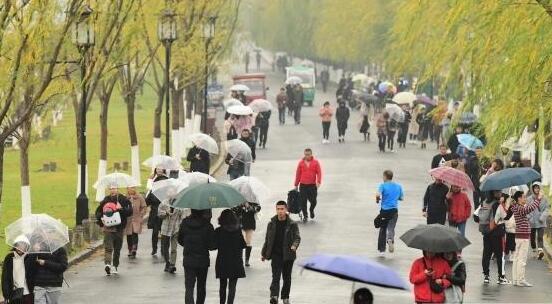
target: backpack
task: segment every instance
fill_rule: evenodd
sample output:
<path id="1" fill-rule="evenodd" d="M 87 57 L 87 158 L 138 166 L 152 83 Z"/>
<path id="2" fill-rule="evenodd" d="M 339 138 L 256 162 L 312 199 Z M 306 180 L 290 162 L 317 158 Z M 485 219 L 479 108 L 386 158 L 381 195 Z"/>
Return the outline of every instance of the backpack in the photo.
<path id="1" fill-rule="evenodd" d="M 293 214 L 297 214 L 301 212 L 300 195 L 299 191 L 298 190 L 294 189 L 288 192 L 287 204 L 288 206 L 288 211 Z"/>
<path id="2" fill-rule="evenodd" d="M 478 214 L 479 222 L 479 231 L 484 235 L 489 233 L 494 229 L 496 225 L 494 221 L 493 210 L 494 205 L 498 203 L 494 201 L 490 203 L 485 202 L 480 206 Z"/>

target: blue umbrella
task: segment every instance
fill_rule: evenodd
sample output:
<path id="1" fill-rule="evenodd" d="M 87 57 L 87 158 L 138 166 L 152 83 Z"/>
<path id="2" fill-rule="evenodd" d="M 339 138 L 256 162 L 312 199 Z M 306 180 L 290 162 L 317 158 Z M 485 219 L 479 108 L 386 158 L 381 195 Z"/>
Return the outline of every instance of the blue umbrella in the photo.
<path id="1" fill-rule="evenodd" d="M 387 288 L 409 290 L 409 285 L 392 269 L 384 265 L 367 259 L 363 259 L 359 257 L 342 255 L 337 255 L 319 254 L 306 259 L 298 264 L 306 269 L 330 275 L 336 277 L 355 282 L 359 282 Z"/>
<path id="2" fill-rule="evenodd" d="M 477 148 L 481 148 L 484 146 L 481 140 L 474 136 L 470 134 L 459 134 L 458 133 L 457 138 L 460 144 L 464 146 L 468 149 L 472 151 L 476 150 Z"/>
<path id="3" fill-rule="evenodd" d="M 524 167 L 522 168 L 510 168 L 498 171 L 486 177 L 482 184 L 480 186 L 480 190 L 483 191 L 501 190 L 510 187 L 524 185 L 535 181 L 541 178 L 541 175 L 535 170 L 531 168 Z"/>

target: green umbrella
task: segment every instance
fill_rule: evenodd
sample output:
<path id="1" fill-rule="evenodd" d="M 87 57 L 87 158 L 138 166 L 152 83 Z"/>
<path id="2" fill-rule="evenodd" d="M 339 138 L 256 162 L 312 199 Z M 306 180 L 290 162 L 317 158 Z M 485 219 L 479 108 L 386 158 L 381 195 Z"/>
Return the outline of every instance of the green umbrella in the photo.
<path id="1" fill-rule="evenodd" d="M 192 186 L 184 190 L 177 195 L 171 207 L 183 209 L 187 208 L 201 210 L 217 208 L 232 208 L 246 202 L 246 200 L 239 192 L 229 185 L 220 183 L 205 183 Z"/>

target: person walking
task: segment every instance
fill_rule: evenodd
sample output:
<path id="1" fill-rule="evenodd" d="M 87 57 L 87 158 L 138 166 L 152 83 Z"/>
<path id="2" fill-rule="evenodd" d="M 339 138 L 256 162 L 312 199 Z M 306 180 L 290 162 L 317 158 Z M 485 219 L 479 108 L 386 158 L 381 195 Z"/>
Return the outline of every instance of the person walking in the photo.
<path id="1" fill-rule="evenodd" d="M 396 120 L 392 118 L 388 120 L 386 134 L 387 132 L 387 147 L 390 152 L 395 152 L 394 149 L 394 144 L 395 136 L 397 131 L 398 123 Z"/>
<path id="2" fill-rule="evenodd" d="M 251 150 L 251 154 L 252 158 L 251 162 L 244 162 L 244 171 L 243 175 L 248 176 L 250 175 L 250 171 L 251 163 L 252 161 L 254 163 L 256 159 L 256 144 L 252 137 L 251 138 L 251 133 L 248 129 L 244 129 L 241 133 L 241 135 L 240 140 L 247 144 L 249 146 Z"/>
<path id="3" fill-rule="evenodd" d="M 208 271 L 210 264 L 209 250 L 215 250 L 214 229 L 206 215 L 206 211 L 192 209 L 190 216 L 186 217 L 180 225 L 178 236 L 178 243 L 184 247 L 183 256 L 183 260 L 185 283 L 185 304 L 204 304 L 206 296 L 206 282 Z M 194 303 L 194 291 L 197 287 L 196 301 Z"/>
<path id="4" fill-rule="evenodd" d="M 452 185 L 449 192 L 446 197 L 448 202 L 448 218 L 449 226 L 457 228 L 462 235 L 465 236 L 466 222 L 471 216 L 471 203 L 468 196 L 465 192 L 461 191 L 462 189 L 456 185 Z"/>
<path id="5" fill-rule="evenodd" d="M 451 134 L 447 142 L 447 146 L 450 148 L 451 152 L 455 153 L 457 151 L 458 147 L 460 144 L 458 140 L 457 135 L 462 134 L 464 131 L 462 127 L 461 126 L 457 126 L 454 131 L 453 134 Z"/>
<path id="6" fill-rule="evenodd" d="M 296 84 L 293 90 L 294 109 L 294 116 L 295 124 L 300 124 L 301 122 L 301 110 L 304 103 L 304 93 L 301 84 Z"/>
<path id="7" fill-rule="evenodd" d="M 33 304 L 34 302 L 33 294 L 34 290 L 32 274 L 33 263 L 36 262 L 27 253 L 30 247 L 30 243 L 28 239 L 25 235 L 19 235 L 14 241 L 13 248 L 5 257 L 2 266 L 2 275 L 1 279 L 2 293 L 4 299 L 7 304 Z"/>
<path id="8" fill-rule="evenodd" d="M 244 55 L 245 71 L 245 73 L 249 73 L 250 54 L 249 51 L 246 51 Z"/>
<path id="9" fill-rule="evenodd" d="M 323 69 L 320 74 L 320 78 L 322 85 L 323 91 L 325 94 L 327 90 L 327 86 L 329 82 L 329 72 L 327 68 L 325 69 Z"/>
<path id="10" fill-rule="evenodd" d="M 271 113 L 270 109 L 269 111 L 261 112 L 257 115 L 256 121 L 256 125 L 259 129 L 260 134 L 259 141 L 259 148 L 261 148 L 265 149 L 268 135 L 269 124 Z"/>
<path id="11" fill-rule="evenodd" d="M 431 170 L 432 169 L 439 167 L 444 166 L 447 161 L 451 160 L 452 156 L 448 153 L 446 145 L 442 144 L 439 147 L 439 153 L 432 158 L 431 166 Z"/>
<path id="12" fill-rule="evenodd" d="M 338 131 L 338 141 L 341 143 L 345 142 L 345 135 L 348 123 L 348 121 L 350 117 L 350 111 L 345 102 L 341 101 L 339 104 L 338 108 L 336 110 L 336 116 Z"/>
<path id="13" fill-rule="evenodd" d="M 529 220 L 527 216 L 534 210 L 538 208 L 541 202 L 540 198 L 538 196 L 529 204 L 527 204 L 527 200 L 524 193 L 521 191 L 517 191 L 512 197 L 514 203 L 511 208 L 516 224 L 516 247 L 512 269 L 512 278 L 514 286 L 527 287 L 532 287 L 533 285 L 526 281 L 525 274 L 525 270 L 529 245 L 529 239 L 531 235 Z"/>
<path id="14" fill-rule="evenodd" d="M 322 124 L 323 136 L 322 143 L 325 144 L 330 142 L 329 139 L 330 130 L 331 122 L 333 114 L 333 109 L 332 109 L 329 101 L 325 101 L 327 102 L 324 102 L 323 106 L 319 111 L 319 115 L 321 119 Z"/>
<path id="15" fill-rule="evenodd" d="M 256 50 L 256 62 L 257 72 L 260 72 L 261 64 L 261 53 L 259 49 L 257 52 Z"/>
<path id="16" fill-rule="evenodd" d="M 409 276 L 409 280 L 414 286 L 415 303 L 444 303 L 445 299 L 445 289 L 449 287 L 451 284 L 448 278 L 451 276 L 451 270 L 448 262 L 438 255 L 432 252 L 423 251 L 423 257 L 415 260 L 412 265 Z"/>
<path id="17" fill-rule="evenodd" d="M 443 225 L 444 225 L 446 221 L 447 211 L 447 194 L 449 193 L 449 189 L 440 179 L 435 179 L 435 181 L 427 187 L 424 197 L 423 216 L 426 217 L 427 223 L 428 225 L 437 223 Z"/>
<path id="18" fill-rule="evenodd" d="M 291 84 L 287 84 L 285 88 L 286 90 L 287 102 L 286 102 L 288 109 L 288 116 L 292 116 L 295 108 L 294 90 L 294 86 Z"/>
<path id="19" fill-rule="evenodd" d="M 95 216 L 98 224 L 102 228 L 104 235 L 104 259 L 105 265 L 104 269 L 107 276 L 118 273 L 119 259 L 123 241 L 123 233 L 127 223 L 127 219 L 133 214 L 132 206 L 129 200 L 123 195 L 119 193 L 117 185 L 111 185 L 109 190 L 110 192 L 100 203 L 95 212 Z M 109 221 L 106 219 L 111 218 L 117 218 L 118 216 L 119 220 Z"/>
<path id="20" fill-rule="evenodd" d="M 229 153 L 228 152 L 225 162 L 228 166 L 227 173 L 231 181 L 244 175 L 245 171 L 245 161 L 241 155 L 242 154 L 239 154 L 234 157 Z"/>
<path id="21" fill-rule="evenodd" d="M 138 245 L 139 237 L 138 235 L 142 233 L 142 226 L 143 218 L 146 213 L 147 205 L 142 195 L 136 191 L 136 187 L 127 187 L 127 197 L 131 204 L 133 212 L 131 216 L 127 220 L 127 224 L 125 228 L 125 233 L 127 240 L 127 244 L 129 253 L 128 256 L 133 258 L 137 257 L 136 256 Z"/>
<path id="22" fill-rule="evenodd" d="M 289 300 L 291 285 L 291 278 L 293 266 L 296 257 L 296 253 L 301 241 L 299 229 L 297 223 L 291 220 L 289 216 L 286 202 L 279 200 L 276 204 L 276 215 L 270 221 L 267 226 L 265 240 L 261 251 L 262 261 L 271 260 L 272 276 L 272 282 L 270 286 L 270 304 L 277 304 L 280 291 L 280 280 L 282 277 L 283 283 L 281 291 L 281 298 L 284 304 L 290 304 Z"/>
<path id="23" fill-rule="evenodd" d="M 205 150 L 198 147 L 195 144 L 189 151 L 187 155 L 187 161 L 190 162 L 190 172 L 199 172 L 209 174 L 210 166 L 210 154 Z"/>
<path id="24" fill-rule="evenodd" d="M 158 215 L 161 220 L 162 218 L 162 224 L 160 232 L 161 236 L 161 250 L 165 263 L 164 272 L 168 272 L 172 274 L 176 273 L 177 247 L 177 243 L 179 230 L 179 226 L 186 214 L 184 210 L 174 208 L 166 203 L 162 203 L 159 207 Z"/>
<path id="25" fill-rule="evenodd" d="M 252 202 L 247 202 L 245 203 L 233 208 L 232 211 L 236 214 L 240 221 L 241 227 L 244 237 L 246 243 L 245 254 L 245 266 L 248 267 L 250 266 L 250 258 L 252 250 L 252 241 L 254 232 L 256 229 L 256 216 L 261 209 L 261 207 L 259 204 Z"/>
<path id="26" fill-rule="evenodd" d="M 427 145 L 426 141 L 427 141 L 430 136 L 430 135 L 433 125 L 429 111 L 428 109 L 425 109 L 417 116 L 416 121 L 418 123 L 419 127 L 419 139 L 421 143 L 421 147 L 422 149 L 426 149 Z"/>
<path id="27" fill-rule="evenodd" d="M 56 304 L 60 303 L 60 298 L 62 294 L 62 286 L 64 279 L 63 275 L 68 267 L 67 251 L 62 247 L 52 253 L 46 253 L 32 254 L 31 258 L 33 262 L 32 273 L 32 283 L 34 287 L 34 304 Z"/>
<path id="28" fill-rule="evenodd" d="M 387 130 L 387 126 L 389 118 L 389 115 L 386 111 L 378 116 L 376 123 L 378 139 L 379 152 L 385 152 L 386 140 Z"/>
<path id="29" fill-rule="evenodd" d="M 218 220 L 219 226 L 215 229 L 214 236 L 216 249 L 218 250 L 215 267 L 216 277 L 220 282 L 219 296 L 221 304 L 233 304 L 236 292 L 237 279 L 246 277 L 242 256 L 243 249 L 247 246 L 240 230 L 240 226 L 237 218 L 233 211 L 228 209 L 223 210 Z"/>
<path id="30" fill-rule="evenodd" d="M 280 90 L 279 94 L 277 95 L 276 100 L 278 110 L 279 124 L 284 126 L 285 122 L 285 117 L 286 117 L 285 113 L 287 102 L 287 96 L 286 91 L 284 87 L 283 86 Z"/>
<path id="31" fill-rule="evenodd" d="M 158 208 L 161 202 L 156 198 L 150 190 L 146 197 L 146 204 L 150 209 L 147 224 L 147 228 L 152 230 L 151 242 L 152 246 L 152 250 L 151 254 L 152 256 L 157 254 L 159 234 L 161 227 L 161 220 L 158 216 Z M 160 168 L 155 168 L 154 173 L 151 178 L 154 183 L 159 181 L 168 179 L 165 170 Z"/>
<path id="32" fill-rule="evenodd" d="M 544 234 L 544 230 L 547 226 L 547 219 L 549 211 L 550 206 L 548 201 L 541 191 L 541 182 L 534 182 L 531 187 L 532 194 L 528 198 L 527 200 L 529 204 L 537 200 L 541 200 L 539 206 L 528 215 L 531 230 L 530 241 L 531 246 L 534 256 L 535 254 L 540 261 L 544 258 L 544 243 L 543 238 Z"/>
<path id="33" fill-rule="evenodd" d="M 398 129 L 399 131 L 397 141 L 399 145 L 399 148 L 406 148 L 406 144 L 408 135 L 409 126 L 411 122 L 412 118 L 412 117 L 409 110 L 408 105 L 403 105 L 402 108 L 405 117 L 403 121 L 398 123 Z"/>
<path id="34" fill-rule="evenodd" d="M 420 127 L 418 123 L 417 117 L 419 116 L 421 111 L 420 108 L 422 105 L 418 106 L 417 106 L 412 110 L 411 117 L 411 124 L 410 122 L 408 133 L 409 131 L 409 143 L 414 143 L 418 140 L 418 136 Z"/>
<path id="35" fill-rule="evenodd" d="M 317 193 L 322 181 L 322 173 L 321 166 L 318 160 L 314 158 L 312 151 L 309 147 L 304 150 L 304 157 L 299 162 L 297 166 L 294 186 L 300 192 L 301 206 L 303 217 L 303 222 L 308 222 L 309 212 L 310 210 L 310 218 L 314 219 L 315 215 L 314 211 L 317 204 Z M 310 201 L 310 209 L 307 208 L 307 201 Z"/>
<path id="36" fill-rule="evenodd" d="M 482 172 L 481 164 L 478 155 L 480 155 L 482 150 L 477 148 L 475 152 L 471 151 L 468 154 L 465 165 L 466 174 L 469 176 L 471 181 L 474 186 L 474 190 L 472 194 L 474 206 L 474 210 L 478 208 L 481 202 L 482 195 L 479 189 L 480 185 L 481 172 Z"/>
<path id="37" fill-rule="evenodd" d="M 443 258 L 447 261 L 451 269 L 451 274 L 446 277 L 450 282 L 451 284 L 445 291 L 445 297 L 446 303 L 463 303 L 464 294 L 465 290 L 465 284 L 467 277 L 466 269 L 466 265 L 456 252 L 448 252 L 443 254 Z"/>
<path id="38" fill-rule="evenodd" d="M 511 197 L 505 200 L 504 200 L 499 209 L 497 209 L 501 211 L 501 216 L 504 222 L 506 234 L 505 237 L 504 256 L 504 260 L 509 262 L 513 262 L 514 257 L 516 248 L 515 238 L 516 228 L 515 219 L 513 216 L 511 208 L 512 203 L 512 199 Z"/>
<path id="39" fill-rule="evenodd" d="M 390 169 L 383 172 L 383 183 L 379 185 L 377 194 L 376 195 L 376 203 L 380 204 L 380 211 L 379 216 L 386 219 L 380 227 L 377 248 L 381 257 L 385 257 L 386 245 L 387 243 L 390 254 L 394 252 L 394 242 L 395 228 L 398 218 L 398 213 L 399 201 L 402 201 L 404 196 L 403 190 L 401 185 L 393 181 L 393 173 Z"/>
<path id="40" fill-rule="evenodd" d="M 369 142 L 370 140 L 370 133 L 369 112 L 369 106 L 364 102 L 362 102 L 360 108 L 361 121 L 360 126 L 360 130 L 359 128 L 360 133 L 362 133 L 364 138 L 364 142 Z"/>

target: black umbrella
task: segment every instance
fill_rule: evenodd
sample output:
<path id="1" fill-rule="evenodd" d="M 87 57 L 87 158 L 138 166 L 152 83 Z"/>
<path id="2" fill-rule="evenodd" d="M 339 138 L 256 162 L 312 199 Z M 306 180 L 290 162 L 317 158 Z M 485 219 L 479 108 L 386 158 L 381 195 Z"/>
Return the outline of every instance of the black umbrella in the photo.
<path id="1" fill-rule="evenodd" d="M 409 230 L 399 238 L 409 247 L 438 253 L 441 252 L 451 252 L 458 251 L 472 243 L 460 234 L 458 230 L 439 224 L 432 224 L 430 225 L 419 225 Z"/>

